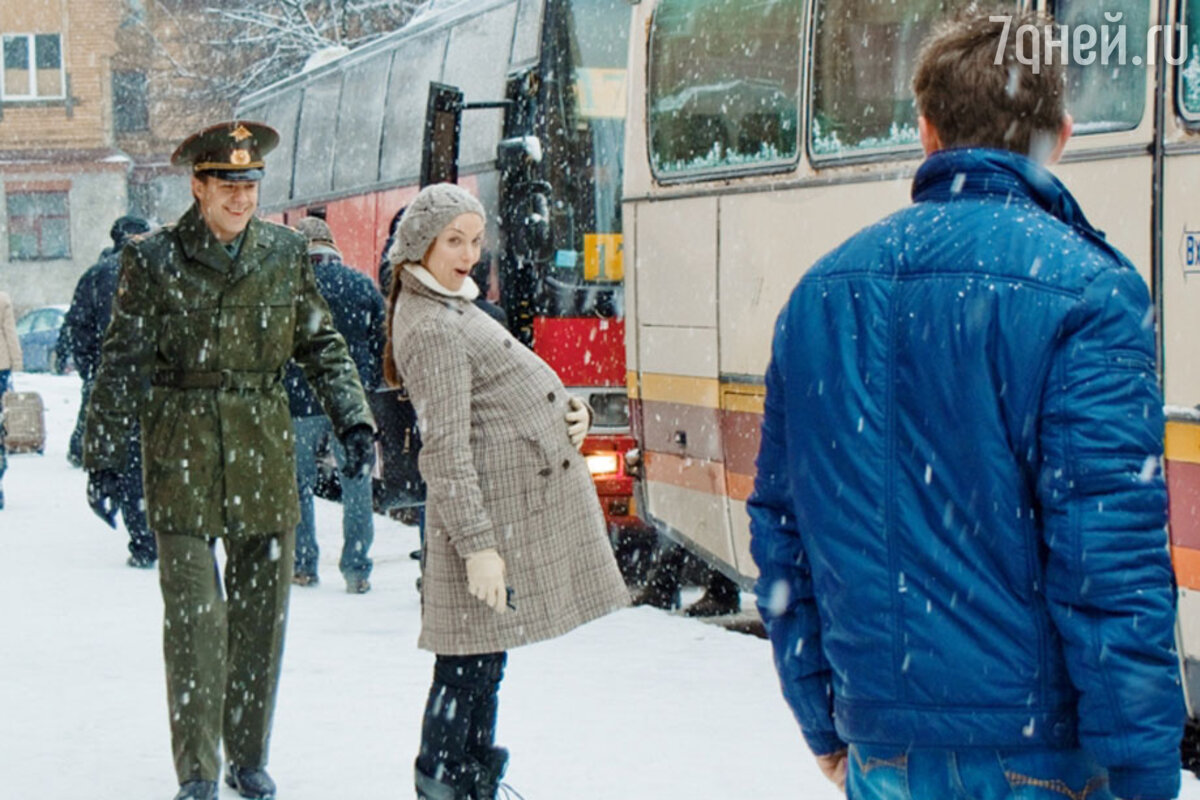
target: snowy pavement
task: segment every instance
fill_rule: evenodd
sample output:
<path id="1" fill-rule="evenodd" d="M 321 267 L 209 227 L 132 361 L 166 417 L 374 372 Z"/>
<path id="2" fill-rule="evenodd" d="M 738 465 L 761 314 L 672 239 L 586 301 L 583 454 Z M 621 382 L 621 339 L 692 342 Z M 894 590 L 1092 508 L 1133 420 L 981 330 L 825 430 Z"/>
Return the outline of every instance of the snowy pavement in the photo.
<path id="1" fill-rule="evenodd" d="M 67 464 L 64 453 L 78 403 L 78 378 L 17 374 L 16 390 L 38 390 L 46 401 L 49 436 L 45 455 L 12 455 L 4 484 L 7 506 L 0 514 L 0 775 L 0 797 L 24 800 L 168 800 L 176 790 L 169 746 L 161 649 L 161 605 L 155 572 L 126 568 L 125 534 L 110 531 L 85 505 L 85 475 Z M 818 772 L 779 693 L 766 641 L 641 607 L 620 612 L 554 641 L 512 651 L 502 689 L 498 741 L 513 751 L 508 781 L 529 800 L 832 800 L 839 794 Z M 412 797 L 412 765 L 433 656 L 415 649 L 419 620 L 416 565 L 407 555 L 418 543 L 415 529 L 376 516 L 374 589 L 365 596 L 348 596 L 335 566 L 340 543 L 340 506 L 317 500 L 321 586 L 294 590 L 270 766 L 284 800 L 330 800 L 334 798 Z M 1200 800 L 1200 782 L 1185 773 L 1183 797 Z M 237 796 L 222 786 L 222 800 Z"/>

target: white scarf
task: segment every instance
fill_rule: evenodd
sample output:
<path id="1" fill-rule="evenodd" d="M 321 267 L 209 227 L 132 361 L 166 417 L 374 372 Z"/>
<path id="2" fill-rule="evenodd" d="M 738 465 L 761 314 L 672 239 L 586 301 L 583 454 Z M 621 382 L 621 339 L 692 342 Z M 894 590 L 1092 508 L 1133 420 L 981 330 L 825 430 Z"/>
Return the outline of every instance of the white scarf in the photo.
<path id="1" fill-rule="evenodd" d="M 404 269 L 415 277 L 427 288 L 440 295 L 459 298 L 470 302 L 475 300 L 480 295 L 480 290 L 471 277 L 467 276 L 462 285 L 457 291 L 453 291 L 442 285 L 426 268 L 418 264 L 404 263 Z"/>

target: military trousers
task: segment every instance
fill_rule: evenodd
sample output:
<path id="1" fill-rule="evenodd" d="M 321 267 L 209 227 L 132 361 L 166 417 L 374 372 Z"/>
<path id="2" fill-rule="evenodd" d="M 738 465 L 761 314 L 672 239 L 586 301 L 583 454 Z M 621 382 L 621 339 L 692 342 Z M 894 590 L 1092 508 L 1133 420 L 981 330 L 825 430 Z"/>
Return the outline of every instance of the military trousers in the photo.
<path id="1" fill-rule="evenodd" d="M 184 535 L 157 534 L 160 586 L 164 601 L 164 652 L 173 756 L 179 782 L 219 779 L 221 767 L 220 749 L 222 741 L 228 761 L 250 769 L 265 766 L 279 678 L 294 557 L 294 530 L 283 533 L 224 539 L 225 566 L 223 581 L 216 562 L 216 540 Z"/>

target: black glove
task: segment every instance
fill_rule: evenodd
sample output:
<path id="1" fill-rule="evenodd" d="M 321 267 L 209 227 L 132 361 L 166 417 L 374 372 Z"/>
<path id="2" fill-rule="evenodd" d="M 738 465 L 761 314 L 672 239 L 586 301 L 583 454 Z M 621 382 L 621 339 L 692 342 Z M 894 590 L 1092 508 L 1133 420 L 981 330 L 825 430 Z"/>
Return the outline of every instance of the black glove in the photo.
<path id="1" fill-rule="evenodd" d="M 345 459 L 342 473 L 348 477 L 361 477 L 369 475 L 375 463 L 374 431 L 368 424 L 358 424 L 346 431 L 342 439 L 342 443 L 345 451 Z"/>
<path id="2" fill-rule="evenodd" d="M 120 477 L 117 472 L 110 469 L 100 469 L 89 472 L 87 488 L 87 501 L 93 512 L 111 527 L 116 529 L 116 516 L 119 508 L 120 484 Z"/>

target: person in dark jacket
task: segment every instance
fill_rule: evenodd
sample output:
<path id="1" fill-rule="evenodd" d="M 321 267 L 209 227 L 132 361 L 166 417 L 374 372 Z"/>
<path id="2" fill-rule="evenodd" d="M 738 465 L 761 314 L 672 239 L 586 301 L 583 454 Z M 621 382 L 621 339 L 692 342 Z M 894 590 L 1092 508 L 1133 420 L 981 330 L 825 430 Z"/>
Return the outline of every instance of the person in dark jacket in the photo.
<path id="1" fill-rule="evenodd" d="M 1156 376 L 1153 314 L 1146 285 L 1129 261 L 1089 224 L 1071 194 L 1043 165 L 1054 163 L 1070 136 L 1061 60 L 1039 63 L 1047 18 L 995 17 L 976 12 L 937 28 L 918 57 L 914 85 L 925 160 L 914 177 L 912 205 L 859 232 L 815 264 L 800 281 L 779 316 L 772 345 L 755 487 L 749 502 L 752 554 L 760 570 L 756 591 L 786 698 L 823 770 L 854 798 L 1012 797 L 1175 798 L 1180 788 L 1179 744 L 1185 718 L 1174 642 L 1175 596 L 1165 534 L 1166 494 L 1162 472 L 1163 402 Z M 1034 33 L 1033 59 L 1016 49 Z"/>
<path id="2" fill-rule="evenodd" d="M 317 217 L 305 217 L 294 226 L 306 239 L 318 290 L 329 306 L 334 326 L 345 340 L 365 391 L 371 393 L 381 382 L 381 362 L 385 338 L 384 300 L 369 278 L 344 264 L 328 224 Z M 308 586 L 317 584 L 319 550 L 316 537 L 313 498 L 317 477 L 317 458 L 324 442 L 330 443 L 340 471 L 345 464 L 345 451 L 332 435 L 332 423 L 322 410 L 297 364 L 289 363 L 285 380 L 296 439 L 297 477 L 301 516 L 296 535 L 296 556 L 292 579 L 297 585 Z M 374 537 L 371 475 L 349 475 L 342 471 L 339 477 L 342 490 L 343 520 L 343 547 L 339 563 L 349 593 L 360 594 L 369 591 L 372 560 L 367 556 Z"/>
<path id="3" fill-rule="evenodd" d="M 110 226 L 110 234 L 113 244 L 102 251 L 96 263 L 83 273 L 76 285 L 71 304 L 65 316 L 58 343 L 65 344 L 66 350 L 60 354 L 59 361 L 64 363 L 67 356 L 72 358 L 83 382 L 83 399 L 68 450 L 68 459 L 74 466 L 80 466 L 82 458 L 82 442 L 88 395 L 99 364 L 102 341 L 111 316 L 111 303 L 116 290 L 120 261 L 120 252 L 131 237 L 148 232 L 151 228 L 147 220 L 134 216 L 121 216 Z"/>
<path id="4" fill-rule="evenodd" d="M 82 464 L 83 439 L 88 403 L 96 373 L 100 363 L 103 339 L 111 318 L 112 301 L 117 289 L 121 251 L 132 237 L 149 232 L 150 224 L 137 216 L 121 216 L 110 227 L 112 246 L 104 250 L 97 262 L 82 275 L 76 286 L 70 308 L 65 316 L 60 341 L 66 341 L 82 380 L 81 403 L 75 428 L 69 441 L 68 460 L 77 467 Z M 157 558 L 157 547 L 145 515 L 142 468 L 140 452 L 140 427 L 135 420 L 130 430 L 130 456 L 122 472 L 117 502 L 129 539 L 127 565 L 138 568 L 152 568 Z"/>
<path id="5" fill-rule="evenodd" d="M 404 214 L 407 207 L 403 205 L 394 215 L 390 222 L 388 235 L 380 255 L 377 271 L 378 284 L 381 295 L 385 297 L 389 296 L 392 280 L 393 268 L 388 256 L 394 242 L 397 228 Z"/>

